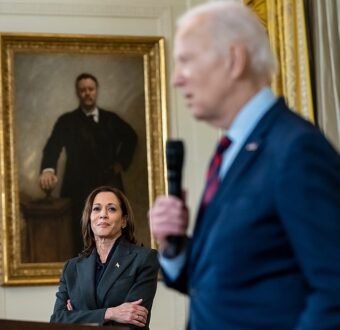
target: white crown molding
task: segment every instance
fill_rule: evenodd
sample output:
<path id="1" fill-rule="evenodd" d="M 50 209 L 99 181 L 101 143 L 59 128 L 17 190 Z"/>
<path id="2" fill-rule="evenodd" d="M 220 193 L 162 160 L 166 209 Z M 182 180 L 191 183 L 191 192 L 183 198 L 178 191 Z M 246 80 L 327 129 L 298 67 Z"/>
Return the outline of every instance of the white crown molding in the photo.
<path id="1" fill-rule="evenodd" d="M 61 16 L 80 16 L 103 17 L 130 17 L 157 18 L 161 16 L 165 11 L 169 10 L 169 6 L 157 4 L 158 5 L 132 5 L 128 3 L 124 5 L 117 5 L 115 4 L 96 0 L 91 3 L 60 2 L 56 3 L 36 2 L 18 2 L 14 1 L 0 2 L 0 15 L 34 15 L 42 16 L 40 15 Z"/>
<path id="2" fill-rule="evenodd" d="M 64 16 L 77 16 L 128 17 L 138 17 L 153 18 L 161 16 L 165 10 L 177 7 L 183 10 L 187 7 L 183 0 L 80 0 L 10 0 L 0 0 L 0 15 L 41 15 Z"/>
<path id="3" fill-rule="evenodd" d="M 185 3 L 181 0 L 80 0 L 10 0 L 0 0 L 0 17 L 20 16 L 43 17 L 49 16 L 60 17 L 82 17 L 115 18 L 132 19 L 139 18 L 157 20 L 158 32 L 172 39 L 174 24 L 177 15 L 185 10 Z"/>

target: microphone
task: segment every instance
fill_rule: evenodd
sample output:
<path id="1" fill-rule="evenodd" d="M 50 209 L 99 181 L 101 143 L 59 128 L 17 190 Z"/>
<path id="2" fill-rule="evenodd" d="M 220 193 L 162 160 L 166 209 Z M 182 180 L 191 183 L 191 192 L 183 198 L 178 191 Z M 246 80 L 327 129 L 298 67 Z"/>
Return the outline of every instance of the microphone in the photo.
<path id="1" fill-rule="evenodd" d="M 166 160 L 167 168 L 168 190 L 168 194 L 181 198 L 182 196 L 181 182 L 182 180 L 182 171 L 184 155 L 184 146 L 182 140 L 168 140 L 166 144 Z"/>
<path id="2" fill-rule="evenodd" d="M 182 196 L 182 190 L 181 186 L 182 176 L 182 171 L 184 155 L 184 146 L 182 140 L 168 140 L 166 144 L 166 152 L 167 174 L 168 190 L 168 194 L 181 198 Z M 168 258 L 173 258 L 177 256 L 180 252 L 183 246 L 186 241 L 186 236 L 168 236 L 167 239 L 169 244 L 167 248 L 164 252 L 164 256 Z"/>

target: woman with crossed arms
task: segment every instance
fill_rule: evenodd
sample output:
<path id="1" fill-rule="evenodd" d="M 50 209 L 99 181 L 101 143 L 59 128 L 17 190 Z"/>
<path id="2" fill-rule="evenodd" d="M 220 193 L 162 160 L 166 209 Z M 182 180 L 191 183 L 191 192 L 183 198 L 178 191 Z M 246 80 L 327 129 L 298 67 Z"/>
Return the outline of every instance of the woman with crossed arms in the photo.
<path id="1" fill-rule="evenodd" d="M 53 313 L 51 317 L 51 322 L 69 323 L 91 323 L 127 326 L 131 329 L 149 329 L 150 313 L 157 286 L 157 275 L 159 267 L 156 250 L 149 249 L 135 244 L 133 214 L 129 202 L 123 193 L 117 189 L 109 186 L 98 187 L 91 192 L 86 201 L 82 218 L 82 232 L 84 244 L 84 249 L 80 255 L 66 262 L 61 278 Z"/>

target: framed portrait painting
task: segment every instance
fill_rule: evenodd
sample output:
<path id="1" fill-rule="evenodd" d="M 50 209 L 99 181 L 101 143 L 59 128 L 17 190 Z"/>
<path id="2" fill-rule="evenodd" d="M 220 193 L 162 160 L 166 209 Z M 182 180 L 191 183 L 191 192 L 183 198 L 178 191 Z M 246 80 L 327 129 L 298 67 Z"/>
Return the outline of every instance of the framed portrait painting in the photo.
<path id="1" fill-rule="evenodd" d="M 0 241 L 2 284 L 9 285 L 51 284 L 58 282 L 64 262 L 78 252 L 73 247 L 75 231 L 71 224 L 74 219 L 75 198 L 63 193 L 66 177 L 65 165 L 70 159 L 70 153 L 63 148 L 58 149 L 55 170 L 58 180 L 56 187 L 51 191 L 42 190 L 39 181 L 42 171 L 47 144 L 58 143 L 59 139 L 51 138 L 62 116 L 77 110 L 79 101 L 76 91 L 76 78 L 85 73 L 95 77 L 98 83 L 97 108 L 111 112 L 121 120 L 116 129 L 118 135 L 102 141 L 101 146 L 110 151 L 112 142 L 117 139 L 123 125 L 129 126 L 136 136 L 136 145 L 129 151 L 129 143 L 116 146 L 115 152 L 122 154 L 121 159 L 129 159 L 120 171 L 123 189 L 131 203 L 135 216 L 135 231 L 138 242 L 146 246 L 155 246 L 150 234 L 147 212 L 156 195 L 164 193 L 166 189 L 164 147 L 167 136 L 166 83 L 165 68 L 164 41 L 162 37 L 136 37 L 30 34 L 7 34 L 0 34 L 1 57 L 0 104 L 1 205 L 1 226 Z M 84 131 L 80 128 L 72 128 L 74 139 L 83 134 L 85 140 L 91 137 L 92 131 Z M 79 173 L 92 164 L 92 159 L 78 163 Z M 68 179 L 72 189 L 81 189 L 71 175 Z M 63 127 L 58 134 L 64 137 L 69 134 L 70 127 Z M 91 145 L 84 142 L 83 153 L 87 153 Z M 82 181 L 89 180 L 85 175 Z"/>

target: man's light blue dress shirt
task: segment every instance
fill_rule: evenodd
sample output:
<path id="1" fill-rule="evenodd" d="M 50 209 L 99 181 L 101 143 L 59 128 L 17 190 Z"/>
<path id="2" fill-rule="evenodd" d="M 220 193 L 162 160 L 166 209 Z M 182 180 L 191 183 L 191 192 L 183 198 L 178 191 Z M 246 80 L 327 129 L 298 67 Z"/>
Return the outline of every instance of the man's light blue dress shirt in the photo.
<path id="1" fill-rule="evenodd" d="M 222 180 L 228 171 L 231 165 L 244 145 L 247 139 L 258 123 L 261 119 L 269 110 L 273 106 L 277 99 L 270 88 L 264 88 L 245 104 L 240 111 L 232 123 L 231 128 L 223 133 L 231 140 L 231 144 L 224 154 L 219 175 Z M 185 262 L 185 249 L 180 255 L 175 258 L 171 259 L 166 258 L 160 254 L 159 255 L 160 264 L 170 279 L 174 280 L 179 274 Z"/>

